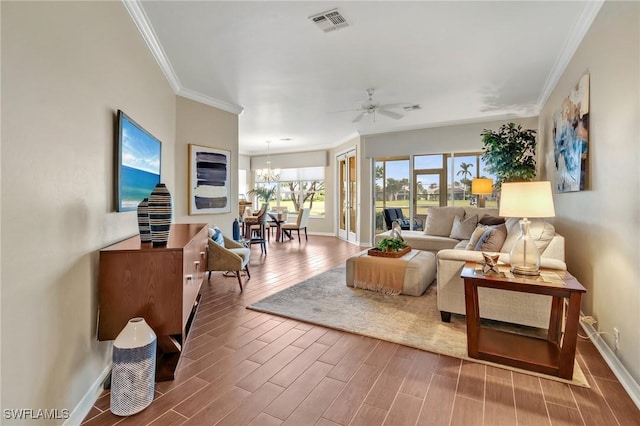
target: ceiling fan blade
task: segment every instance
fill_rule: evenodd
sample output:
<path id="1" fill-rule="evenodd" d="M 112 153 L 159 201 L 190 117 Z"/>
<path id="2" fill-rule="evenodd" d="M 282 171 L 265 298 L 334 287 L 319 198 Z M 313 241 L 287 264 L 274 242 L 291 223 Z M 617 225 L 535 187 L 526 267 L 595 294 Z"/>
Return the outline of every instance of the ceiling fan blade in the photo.
<path id="1" fill-rule="evenodd" d="M 379 107 L 377 108 L 382 109 L 399 108 L 410 105 L 409 103 L 397 103 L 393 104 L 383 104 L 377 106 Z"/>
<path id="2" fill-rule="evenodd" d="M 362 112 L 356 116 L 352 121 L 352 123 L 356 123 L 362 120 L 362 119 L 366 113 L 367 112 Z"/>
<path id="3" fill-rule="evenodd" d="M 400 119 L 404 116 L 394 112 L 382 109 L 378 109 L 378 113 L 387 117 L 395 119 Z"/>

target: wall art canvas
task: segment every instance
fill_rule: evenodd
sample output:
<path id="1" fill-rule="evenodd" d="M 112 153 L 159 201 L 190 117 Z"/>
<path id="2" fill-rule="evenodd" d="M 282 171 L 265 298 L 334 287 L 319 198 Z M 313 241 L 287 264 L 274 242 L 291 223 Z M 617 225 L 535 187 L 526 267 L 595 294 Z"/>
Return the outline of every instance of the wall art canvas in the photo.
<path id="1" fill-rule="evenodd" d="M 556 193 L 580 191 L 585 189 L 587 168 L 588 138 L 589 128 L 589 75 L 585 74 L 571 92 L 569 96 L 564 99 L 560 110 L 555 114 L 554 119 L 553 137 L 554 143 L 555 181 Z"/>
<path id="2" fill-rule="evenodd" d="M 230 151 L 189 144 L 189 214 L 204 214 L 227 213 L 231 211 L 230 206 Z"/>
<path id="3" fill-rule="evenodd" d="M 161 173 L 161 157 L 162 143 L 119 109 L 117 118 L 115 191 L 118 212 L 136 210 L 139 203 L 145 198 L 149 197 L 150 193 L 160 181 Z"/>

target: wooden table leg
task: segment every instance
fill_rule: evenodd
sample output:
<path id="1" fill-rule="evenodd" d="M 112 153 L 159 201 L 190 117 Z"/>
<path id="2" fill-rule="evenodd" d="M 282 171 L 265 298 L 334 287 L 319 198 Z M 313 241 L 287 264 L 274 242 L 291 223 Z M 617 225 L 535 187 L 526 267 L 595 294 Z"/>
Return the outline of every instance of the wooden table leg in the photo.
<path id="1" fill-rule="evenodd" d="M 564 302 L 564 298 L 560 297 L 552 297 L 552 303 L 549 323 L 548 330 L 547 340 L 560 346 L 560 337 L 561 339 L 563 317 L 564 311 L 563 306 Z"/>
<path id="2" fill-rule="evenodd" d="M 479 339 L 480 325 L 478 297 L 478 291 L 477 286 L 473 285 L 473 281 L 469 279 L 464 279 L 465 289 L 466 316 L 467 328 L 467 337 L 468 355 L 473 358 L 479 358 Z"/>
<path id="3" fill-rule="evenodd" d="M 570 380 L 573 376 L 575 352 L 576 352 L 577 336 L 581 301 L 582 293 L 575 292 L 570 295 L 563 341 L 559 358 L 559 377 Z"/>

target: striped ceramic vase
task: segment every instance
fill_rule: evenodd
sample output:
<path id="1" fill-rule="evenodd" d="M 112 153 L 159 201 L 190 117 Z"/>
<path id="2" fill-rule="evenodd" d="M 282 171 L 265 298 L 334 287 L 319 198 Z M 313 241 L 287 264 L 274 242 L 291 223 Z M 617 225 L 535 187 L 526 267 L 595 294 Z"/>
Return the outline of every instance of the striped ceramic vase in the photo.
<path id="1" fill-rule="evenodd" d="M 138 225 L 139 229 L 140 239 L 142 243 L 152 242 L 149 220 L 148 203 L 148 198 L 144 198 L 138 205 L 137 210 Z"/>
<path id="2" fill-rule="evenodd" d="M 151 240 L 154 247 L 159 246 L 166 246 L 168 241 L 171 221 L 172 221 L 172 201 L 171 196 L 165 184 L 161 183 L 156 185 L 149 198 L 148 206 L 151 235 Z"/>

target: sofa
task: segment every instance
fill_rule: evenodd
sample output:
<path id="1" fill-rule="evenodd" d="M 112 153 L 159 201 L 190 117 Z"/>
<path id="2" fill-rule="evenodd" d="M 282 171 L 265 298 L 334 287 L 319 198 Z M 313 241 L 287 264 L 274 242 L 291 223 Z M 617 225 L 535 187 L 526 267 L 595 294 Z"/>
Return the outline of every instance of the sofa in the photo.
<path id="1" fill-rule="evenodd" d="M 435 207 L 429 208 L 423 231 L 402 231 L 402 236 L 413 249 L 429 251 L 435 253 L 437 294 L 437 304 L 443 321 L 448 322 L 452 313 L 465 315 L 464 281 L 459 276 L 466 261 L 483 263 L 482 252 L 499 253 L 499 261 L 510 264 L 509 253 L 520 233 L 519 219 L 513 218 L 504 219 L 498 217 L 498 209 L 470 207 Z M 479 288 L 480 316 L 483 318 L 547 329 L 551 306 L 551 297 L 547 296 L 484 288 Z M 554 226 L 545 221 L 533 219 L 529 230 L 541 256 L 541 267 L 559 270 L 566 270 L 564 259 L 564 238 L 555 232 Z M 382 238 L 390 235 L 388 231 L 375 236 L 376 243 Z"/>

